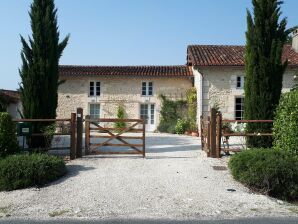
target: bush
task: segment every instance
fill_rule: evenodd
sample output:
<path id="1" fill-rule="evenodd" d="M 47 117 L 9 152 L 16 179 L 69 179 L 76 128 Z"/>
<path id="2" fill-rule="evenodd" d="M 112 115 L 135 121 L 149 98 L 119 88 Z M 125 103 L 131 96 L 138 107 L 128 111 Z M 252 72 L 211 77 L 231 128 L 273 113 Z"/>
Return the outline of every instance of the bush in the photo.
<path id="1" fill-rule="evenodd" d="M 184 134 L 188 129 L 189 131 L 190 123 L 188 120 L 184 119 L 178 119 L 177 123 L 175 127 L 175 133 L 178 134 Z"/>
<path id="2" fill-rule="evenodd" d="M 256 191 L 268 193 L 271 196 L 286 200 L 294 200 L 298 198 L 298 157 L 293 157 L 289 152 L 270 149 L 251 149 L 232 156 L 229 162 L 229 167 L 234 178 L 244 184 Z"/>
<path id="3" fill-rule="evenodd" d="M 283 94 L 277 109 L 276 116 L 274 122 L 274 126 L 273 130 L 274 136 L 274 148 L 291 152 L 298 155 L 298 89 L 287 93 Z"/>
<path id="4" fill-rule="evenodd" d="M 124 119 L 125 117 L 125 110 L 123 106 L 121 105 L 119 105 L 117 109 L 117 118 L 120 119 Z M 118 121 L 120 122 L 115 122 L 114 124 L 114 128 L 119 131 L 122 131 L 120 130 L 126 127 L 126 123 L 123 121 Z"/>
<path id="5" fill-rule="evenodd" d="M 164 95 L 160 95 L 159 97 L 161 100 L 162 104 L 160 114 L 160 123 L 157 128 L 158 131 L 163 132 L 171 133 L 175 133 L 175 127 L 178 119 L 180 119 L 187 116 L 184 113 L 187 105 L 186 101 L 180 100 L 175 101 L 167 99 Z"/>
<path id="6" fill-rule="evenodd" d="M 8 155 L 13 154 L 19 151 L 20 149 L 18 145 L 18 143 L 16 133 L 16 126 L 14 122 L 12 121 L 11 117 L 8 113 L 4 112 L 2 113 L 0 113 L 0 158 Z"/>
<path id="7" fill-rule="evenodd" d="M 33 154 L 29 155 L 12 155 L 0 160 L 0 190 L 12 190 L 36 186 L 41 186 L 47 183 L 55 180 L 62 176 L 66 173 L 66 167 L 64 162 L 62 158 L 51 156 L 44 154 Z"/>

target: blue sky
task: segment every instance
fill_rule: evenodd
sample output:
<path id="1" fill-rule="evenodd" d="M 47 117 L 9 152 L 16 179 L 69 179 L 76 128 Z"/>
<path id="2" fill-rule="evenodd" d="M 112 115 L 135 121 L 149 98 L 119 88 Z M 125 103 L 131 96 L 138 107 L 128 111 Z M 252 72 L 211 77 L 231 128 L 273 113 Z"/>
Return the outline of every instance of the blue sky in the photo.
<path id="1" fill-rule="evenodd" d="M 251 8 L 251 0 L 117 0 L 55 0 L 58 11 L 58 21 L 62 38 L 69 32 L 71 36 L 69 44 L 65 50 L 59 64 L 92 65 L 167 65 L 186 64 L 186 47 L 190 44 L 245 44 L 246 18 L 246 8 Z M 0 81 L 0 88 L 11 89 L 16 89 L 20 81 L 18 70 L 21 66 L 20 53 L 21 46 L 19 34 L 28 37 L 31 33 L 28 12 L 31 0 L 0 0 L 0 18 L 2 31 L 0 37 L 0 60 L 1 64 Z M 296 10 L 298 6 L 298 0 L 285 0 L 285 4 L 282 6 L 283 16 L 288 17 L 288 26 L 298 25 L 298 15 Z"/>

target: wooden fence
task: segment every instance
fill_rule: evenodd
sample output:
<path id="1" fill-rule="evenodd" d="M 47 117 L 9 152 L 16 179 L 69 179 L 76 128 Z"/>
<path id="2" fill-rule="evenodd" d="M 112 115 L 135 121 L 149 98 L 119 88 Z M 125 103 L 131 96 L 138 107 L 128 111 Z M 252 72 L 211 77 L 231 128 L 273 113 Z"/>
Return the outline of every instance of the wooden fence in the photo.
<path id="1" fill-rule="evenodd" d="M 26 123 L 31 126 L 35 126 L 33 125 L 39 123 L 45 124 L 49 123 L 49 125 L 54 124 L 53 129 L 53 133 L 46 133 L 46 131 L 34 132 L 34 131 L 31 133 L 25 136 L 21 135 L 23 136 L 23 145 L 25 142 L 25 138 L 35 137 L 36 136 L 40 136 L 46 138 L 51 138 L 52 141 L 50 142 L 48 146 L 46 146 L 45 150 L 50 150 L 69 149 L 70 153 L 70 159 L 75 159 L 76 144 L 75 139 L 76 141 L 76 114 L 72 113 L 70 118 L 60 119 L 14 119 L 13 121 L 16 123 Z M 58 140 L 63 142 L 58 145 Z M 55 142 L 57 146 L 53 146 L 53 142 Z M 69 135 L 69 139 L 67 138 Z M 65 139 L 66 143 L 64 141 Z M 30 150 L 29 147 L 28 150 Z"/>
<path id="2" fill-rule="evenodd" d="M 145 158 L 145 122 L 141 119 L 90 119 L 89 114 L 85 118 L 85 151 L 86 155 L 91 154 L 141 154 Z M 101 149 L 103 146 L 128 147 L 133 150 L 117 151 L 110 151 Z M 111 127 L 104 124 L 111 123 L 113 124 L 117 122 L 122 122 L 126 124 L 126 127 L 120 128 Z M 126 133 L 137 133 L 142 134 L 137 136 L 133 135 L 122 135 Z M 91 139 L 104 140 L 101 142 L 91 142 Z M 130 142 L 127 140 L 136 140 L 140 143 Z M 121 143 L 112 143 L 113 140 L 117 140 Z M 142 126 L 140 128 L 136 126 Z"/>
<path id="3" fill-rule="evenodd" d="M 242 150 L 238 148 L 229 148 L 229 143 L 227 148 L 222 149 L 222 143 L 227 143 L 227 139 L 231 136 L 243 137 L 252 136 L 272 136 L 272 133 L 255 133 L 239 132 L 235 132 L 229 133 L 225 131 L 225 128 L 223 128 L 223 123 L 236 123 L 234 122 L 241 123 L 272 123 L 274 120 L 234 120 L 222 119 L 222 114 L 214 109 L 211 109 L 210 114 L 208 117 L 201 116 L 200 122 L 201 130 L 201 141 L 202 149 L 206 152 L 208 157 L 216 158 L 220 158 L 221 154 L 221 151 L 230 152 L 228 151 L 238 152 Z"/>

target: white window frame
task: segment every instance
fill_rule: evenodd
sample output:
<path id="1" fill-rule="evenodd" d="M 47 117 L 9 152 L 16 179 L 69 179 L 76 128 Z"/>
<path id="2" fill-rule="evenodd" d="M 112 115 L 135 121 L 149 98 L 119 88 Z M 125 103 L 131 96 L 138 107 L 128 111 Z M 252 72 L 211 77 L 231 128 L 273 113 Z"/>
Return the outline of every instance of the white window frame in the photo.
<path id="1" fill-rule="evenodd" d="M 235 96 L 234 102 L 235 104 L 234 110 L 234 114 L 235 120 L 243 120 L 244 118 L 244 96 Z M 240 106 L 241 104 L 241 109 L 239 110 L 237 110 L 237 99 L 242 99 L 241 103 Z M 241 114 L 240 118 L 239 116 L 236 116 L 237 112 L 240 112 Z"/>
<path id="2" fill-rule="evenodd" d="M 244 87 L 244 83 L 245 77 L 243 76 L 237 76 L 236 79 L 236 89 L 243 89 Z"/>
<path id="3" fill-rule="evenodd" d="M 89 84 L 89 97 L 93 97 L 100 96 L 101 94 L 101 82 L 99 81 L 90 81 Z M 91 93 L 92 91 L 93 93 L 93 94 Z"/>
<path id="4" fill-rule="evenodd" d="M 96 119 L 100 118 L 101 108 L 100 104 L 98 103 L 89 103 L 89 111 L 90 119 Z M 91 110 L 91 106 L 94 105 L 98 105 L 99 106 L 98 111 L 98 113 L 93 113 L 92 115 Z"/>
<path id="5" fill-rule="evenodd" d="M 153 83 L 152 81 L 144 82 L 146 81 L 142 82 L 141 89 L 142 87 L 141 91 L 141 95 L 144 96 L 153 96 L 154 86 L 153 88 Z M 151 88 L 151 94 L 149 94 L 150 90 L 150 86 Z M 143 93 L 144 89 L 145 91 L 145 94 L 143 94 Z M 145 85 L 145 89 L 144 88 L 144 83 Z M 151 87 L 150 85 L 151 83 Z"/>

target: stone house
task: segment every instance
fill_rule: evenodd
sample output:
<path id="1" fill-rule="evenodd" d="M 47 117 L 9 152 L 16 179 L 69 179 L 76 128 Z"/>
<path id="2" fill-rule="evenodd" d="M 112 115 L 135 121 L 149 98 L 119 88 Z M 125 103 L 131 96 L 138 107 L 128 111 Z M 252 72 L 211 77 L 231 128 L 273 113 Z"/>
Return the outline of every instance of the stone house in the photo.
<path id="1" fill-rule="evenodd" d="M 148 118 L 146 127 L 147 131 L 155 131 L 159 123 L 161 103 L 158 95 L 162 94 L 171 99 L 178 99 L 185 98 L 186 91 L 193 86 L 193 75 L 191 67 L 187 66 L 60 66 L 60 79 L 66 81 L 59 86 L 58 95 L 58 100 L 57 117 L 63 118 L 69 117 L 71 112 L 75 112 L 77 107 L 82 107 L 85 114 L 89 114 L 93 118 L 116 118 L 117 108 L 120 104 L 124 107 L 127 118 Z"/>
<path id="2" fill-rule="evenodd" d="M 197 116 L 198 122 L 201 115 L 207 115 L 212 107 L 217 105 L 222 113 L 224 118 L 239 120 L 243 119 L 244 106 L 244 81 L 245 71 L 244 64 L 245 60 L 244 58 L 245 46 L 219 45 L 190 45 L 187 49 L 187 65 L 192 67 L 194 78 L 194 84 L 197 90 L 198 107 Z M 283 52 L 283 60 L 288 60 L 288 66 L 284 74 L 283 81 L 283 92 L 289 91 L 293 85 L 294 81 L 294 76 L 297 75 L 298 69 L 298 30 L 294 31 L 292 45 L 285 45 Z"/>
<path id="3" fill-rule="evenodd" d="M 126 111 L 128 118 L 147 118 L 147 131 L 154 131 L 159 124 L 160 116 L 161 102 L 159 98 L 159 94 L 163 94 L 172 99 L 179 99 L 184 98 L 187 90 L 193 86 L 197 89 L 198 108 L 197 112 L 198 124 L 200 116 L 208 114 L 211 106 L 218 106 L 222 112 L 224 118 L 231 119 L 242 119 L 244 110 L 243 106 L 244 98 L 244 77 L 245 73 L 244 64 L 244 58 L 245 46 L 219 45 L 190 45 L 187 49 L 187 60 L 186 65 L 170 66 L 60 66 L 60 79 L 67 81 L 60 86 L 58 92 L 58 99 L 59 105 L 57 111 L 57 117 L 69 117 L 70 113 L 75 111 L 77 107 L 82 107 L 87 114 L 94 118 L 116 118 L 117 105 L 123 105 Z M 298 30 L 295 30 L 293 37 L 292 45 L 284 46 L 283 59 L 288 61 L 288 67 L 284 75 L 283 84 L 283 91 L 287 91 L 293 86 L 293 78 L 298 70 Z"/>

